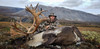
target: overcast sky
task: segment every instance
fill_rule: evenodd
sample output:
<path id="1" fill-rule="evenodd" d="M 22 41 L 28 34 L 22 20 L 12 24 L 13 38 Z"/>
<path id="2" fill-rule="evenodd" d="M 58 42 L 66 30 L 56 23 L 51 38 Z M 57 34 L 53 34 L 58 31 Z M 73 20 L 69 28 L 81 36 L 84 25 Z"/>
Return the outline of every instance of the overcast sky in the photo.
<path id="1" fill-rule="evenodd" d="M 96 14 L 100 14 L 100 0 L 0 0 L 0 6 L 5 6 L 18 7 L 25 8 L 25 6 L 31 4 L 36 5 L 37 3 L 48 6 L 52 6 L 55 7 L 55 6 L 59 7 L 63 7 L 71 9 L 79 10 L 84 11 L 90 13 Z"/>

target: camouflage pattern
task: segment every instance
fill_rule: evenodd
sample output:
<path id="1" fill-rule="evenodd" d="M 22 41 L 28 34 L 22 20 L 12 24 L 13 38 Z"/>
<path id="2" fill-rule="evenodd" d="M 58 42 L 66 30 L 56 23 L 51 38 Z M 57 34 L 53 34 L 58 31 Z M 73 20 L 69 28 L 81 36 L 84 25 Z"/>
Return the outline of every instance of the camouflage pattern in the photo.
<path id="1" fill-rule="evenodd" d="M 60 23 L 56 20 L 52 22 L 49 21 L 51 20 L 47 20 L 47 21 L 42 22 L 39 26 L 37 30 L 38 33 L 48 30 L 53 30 L 57 28 L 59 24 Z M 49 26 L 49 28 L 47 29 L 44 28 L 47 26 Z"/>

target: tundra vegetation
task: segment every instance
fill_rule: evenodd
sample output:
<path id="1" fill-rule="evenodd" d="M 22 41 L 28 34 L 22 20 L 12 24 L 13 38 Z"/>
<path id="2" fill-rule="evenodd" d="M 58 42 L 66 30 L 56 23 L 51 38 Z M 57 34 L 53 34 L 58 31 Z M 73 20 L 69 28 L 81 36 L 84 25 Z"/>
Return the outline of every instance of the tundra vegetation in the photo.
<path id="1" fill-rule="evenodd" d="M 85 39 L 86 42 L 91 43 L 93 46 L 99 47 L 100 44 L 100 28 L 97 27 L 83 27 L 81 26 L 81 27 L 78 27 L 82 34 Z M 9 33 L 10 32 L 10 22 L 0 22 L 0 49 L 5 48 L 7 46 L 7 48 L 6 49 L 10 48 L 10 49 L 13 49 L 14 48 L 14 45 L 7 45 L 7 44 L 5 44 L 6 42 L 10 42 L 12 39 L 15 39 L 17 36 L 20 36 L 20 35 L 17 35 L 16 37 L 13 37 L 13 38 L 10 35 Z M 76 46 L 75 45 L 71 45 L 68 48 L 72 48 L 72 47 L 76 49 Z M 30 25 L 29 23 L 25 23 L 25 24 Z M 23 47 L 25 48 L 24 46 L 22 46 L 22 49 Z M 74 24 L 71 24 L 71 25 L 74 25 Z M 40 49 L 43 49 L 43 48 L 40 48 Z M 39 48 L 36 48 L 39 49 Z M 63 25 L 62 25 L 63 26 Z M 12 39 L 11 38 L 12 38 Z M 15 46 L 16 47 L 16 46 Z M 45 48 L 44 49 L 45 49 Z M 98 48 L 99 49 L 99 48 Z"/>

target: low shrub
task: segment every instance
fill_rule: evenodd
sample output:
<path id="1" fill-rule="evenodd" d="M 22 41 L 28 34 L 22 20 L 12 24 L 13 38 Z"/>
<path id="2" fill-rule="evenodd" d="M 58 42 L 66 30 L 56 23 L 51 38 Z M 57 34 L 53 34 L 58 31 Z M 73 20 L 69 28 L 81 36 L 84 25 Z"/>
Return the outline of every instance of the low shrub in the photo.
<path id="1" fill-rule="evenodd" d="M 100 44 L 100 33 L 98 33 L 94 31 L 82 31 L 82 35 L 83 35 L 85 39 L 91 42 L 94 42 Z"/>

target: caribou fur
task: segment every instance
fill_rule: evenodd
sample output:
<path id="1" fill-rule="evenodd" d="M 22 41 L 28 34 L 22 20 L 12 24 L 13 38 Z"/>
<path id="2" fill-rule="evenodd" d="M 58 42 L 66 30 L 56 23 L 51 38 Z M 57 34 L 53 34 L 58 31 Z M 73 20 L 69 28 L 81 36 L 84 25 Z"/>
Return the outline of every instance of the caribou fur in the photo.
<path id="1" fill-rule="evenodd" d="M 63 26 L 65 27 L 61 27 L 54 30 L 51 30 L 43 32 L 37 34 L 32 37 L 33 39 L 25 43 L 27 44 L 27 45 L 35 47 L 42 45 L 49 45 L 53 44 L 60 45 L 67 45 L 78 42 L 79 41 L 81 41 L 82 36 L 80 32 L 77 27 L 73 26 Z"/>

